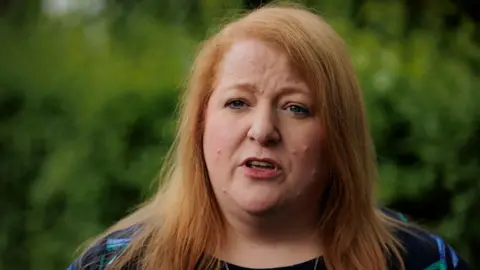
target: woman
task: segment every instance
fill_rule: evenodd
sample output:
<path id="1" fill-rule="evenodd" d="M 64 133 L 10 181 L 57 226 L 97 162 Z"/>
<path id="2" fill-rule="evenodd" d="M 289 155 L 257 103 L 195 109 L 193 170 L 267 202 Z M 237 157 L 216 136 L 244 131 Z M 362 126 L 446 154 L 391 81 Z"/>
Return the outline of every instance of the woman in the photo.
<path id="1" fill-rule="evenodd" d="M 374 154 L 359 87 L 342 40 L 320 17 L 304 9 L 290 6 L 268 6 L 259 9 L 227 25 L 218 33 L 205 42 L 196 59 L 188 88 L 183 98 L 179 131 L 163 177 L 165 181 L 155 198 L 111 228 L 71 265 L 70 269 L 245 269 L 364 269 L 375 270 L 398 269 L 466 269 L 466 265 L 449 245 L 439 238 L 405 223 L 398 213 L 375 207 L 373 189 L 377 176 Z"/>

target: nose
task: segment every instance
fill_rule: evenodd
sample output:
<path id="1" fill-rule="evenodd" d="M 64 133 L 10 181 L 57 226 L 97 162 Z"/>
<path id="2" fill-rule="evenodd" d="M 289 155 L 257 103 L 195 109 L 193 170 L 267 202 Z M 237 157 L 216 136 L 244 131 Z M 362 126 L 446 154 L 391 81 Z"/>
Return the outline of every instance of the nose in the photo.
<path id="1" fill-rule="evenodd" d="M 266 106 L 262 108 L 258 107 L 255 111 L 252 116 L 252 120 L 250 128 L 247 135 L 251 141 L 255 141 L 260 144 L 266 146 L 275 145 L 280 141 L 281 137 L 276 123 L 276 119 L 275 115 L 270 106 Z"/>

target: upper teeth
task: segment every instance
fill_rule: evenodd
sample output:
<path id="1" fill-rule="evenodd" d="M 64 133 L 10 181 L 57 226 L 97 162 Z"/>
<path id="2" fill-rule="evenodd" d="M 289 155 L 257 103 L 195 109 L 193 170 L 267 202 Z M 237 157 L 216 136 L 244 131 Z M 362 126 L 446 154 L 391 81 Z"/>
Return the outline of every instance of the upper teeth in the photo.
<path id="1" fill-rule="evenodd" d="M 251 161 L 251 165 L 254 166 L 260 166 L 271 167 L 269 166 L 273 167 L 274 165 L 268 162 L 258 161 Z"/>

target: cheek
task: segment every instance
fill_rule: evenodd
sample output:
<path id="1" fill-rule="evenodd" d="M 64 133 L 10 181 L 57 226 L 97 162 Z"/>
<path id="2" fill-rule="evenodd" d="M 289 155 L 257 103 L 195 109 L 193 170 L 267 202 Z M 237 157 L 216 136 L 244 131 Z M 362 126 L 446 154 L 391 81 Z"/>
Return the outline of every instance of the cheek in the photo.
<path id="1" fill-rule="evenodd" d="M 232 126 L 231 121 L 227 121 L 226 117 L 218 112 L 216 112 L 209 117 L 205 123 L 205 126 L 203 138 L 203 151 L 210 182 L 211 182 L 213 187 L 216 192 L 224 191 L 223 185 L 225 184 L 225 180 L 230 178 L 231 176 L 233 166 L 232 159 L 236 149 L 236 145 L 235 126 Z"/>
<path id="2" fill-rule="evenodd" d="M 305 136 L 302 138 L 312 138 L 308 140 L 299 140 L 295 147 L 291 150 L 291 154 L 295 159 L 298 167 L 300 171 L 305 177 L 312 178 L 318 178 L 321 174 L 322 169 L 322 165 L 325 160 L 323 145 L 323 141 L 317 132 L 312 132 L 312 136 Z"/>
<path id="3" fill-rule="evenodd" d="M 217 161 L 220 156 L 227 154 L 232 147 L 232 143 L 234 140 L 234 135 L 232 131 L 232 127 L 228 126 L 228 122 L 224 121 L 221 116 L 217 117 L 212 117 L 208 118 L 205 125 L 203 141 L 203 145 L 205 156 L 207 163 L 213 161 Z"/>
<path id="4" fill-rule="evenodd" d="M 295 190 L 293 194 L 297 197 L 305 195 L 310 198 L 315 203 L 324 186 L 326 173 L 324 164 L 325 158 L 320 140 L 312 140 L 308 141 L 304 140 L 296 149 L 296 163 L 294 177 L 297 181 L 293 184 Z"/>

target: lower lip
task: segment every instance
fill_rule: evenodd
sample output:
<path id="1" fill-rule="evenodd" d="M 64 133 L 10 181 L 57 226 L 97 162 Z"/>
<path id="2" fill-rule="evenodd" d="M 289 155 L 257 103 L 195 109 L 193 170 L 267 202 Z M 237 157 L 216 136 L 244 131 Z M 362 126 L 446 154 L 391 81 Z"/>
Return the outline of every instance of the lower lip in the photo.
<path id="1" fill-rule="evenodd" d="M 263 169 L 253 168 L 246 166 L 242 166 L 245 175 L 248 177 L 255 179 L 271 179 L 277 177 L 281 172 L 282 171 L 275 168 L 276 169 Z"/>

